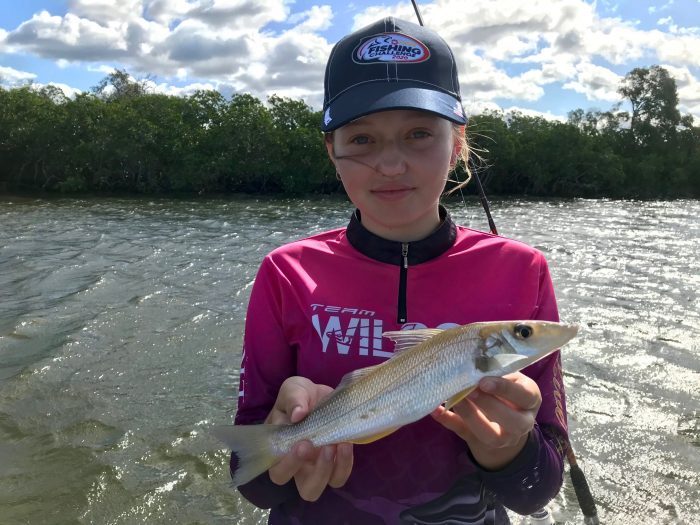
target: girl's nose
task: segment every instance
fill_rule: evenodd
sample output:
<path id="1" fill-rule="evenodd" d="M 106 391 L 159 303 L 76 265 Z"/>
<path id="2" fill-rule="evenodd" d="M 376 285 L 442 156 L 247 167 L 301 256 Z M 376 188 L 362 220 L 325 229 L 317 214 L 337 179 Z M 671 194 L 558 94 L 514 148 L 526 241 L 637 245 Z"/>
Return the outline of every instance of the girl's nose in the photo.
<path id="1" fill-rule="evenodd" d="M 406 165 L 404 157 L 398 145 L 394 142 L 386 143 L 379 153 L 376 164 L 375 169 L 383 175 L 391 177 L 400 175 L 404 173 L 406 169 Z"/>

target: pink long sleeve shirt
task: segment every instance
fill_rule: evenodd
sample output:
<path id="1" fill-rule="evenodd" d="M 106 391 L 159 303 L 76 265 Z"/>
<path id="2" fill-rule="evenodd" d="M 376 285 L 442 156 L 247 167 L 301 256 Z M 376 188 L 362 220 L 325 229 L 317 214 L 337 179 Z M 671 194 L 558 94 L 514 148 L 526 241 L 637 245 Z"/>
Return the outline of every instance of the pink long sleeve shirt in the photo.
<path id="1" fill-rule="evenodd" d="M 441 208 L 442 224 L 429 238 L 407 244 L 381 239 L 364 228 L 356 211 L 347 228 L 333 230 L 282 246 L 264 258 L 254 285 L 248 308 L 236 425 L 261 423 L 269 414 L 283 380 L 297 374 L 334 388 L 348 371 L 380 363 L 392 355 L 393 343 L 381 337 L 384 331 L 429 327 L 444 328 L 479 321 L 525 319 L 558 320 L 557 308 L 547 264 L 540 252 L 520 242 L 454 225 L 446 211 Z M 567 438 L 566 411 L 559 352 L 555 353 L 522 371 L 539 385 L 543 400 L 534 429 L 525 448 L 513 462 L 501 471 L 485 471 L 474 461 L 465 442 L 428 416 L 372 444 L 354 446 L 354 467 L 347 483 L 340 489 L 327 488 L 316 503 L 302 501 L 292 481 L 283 487 L 272 484 L 266 472 L 238 490 L 258 507 L 271 508 L 269 524 L 375 524 L 443 523 L 508 523 L 503 506 L 524 514 L 536 511 L 556 495 L 562 483 L 563 445 Z"/>

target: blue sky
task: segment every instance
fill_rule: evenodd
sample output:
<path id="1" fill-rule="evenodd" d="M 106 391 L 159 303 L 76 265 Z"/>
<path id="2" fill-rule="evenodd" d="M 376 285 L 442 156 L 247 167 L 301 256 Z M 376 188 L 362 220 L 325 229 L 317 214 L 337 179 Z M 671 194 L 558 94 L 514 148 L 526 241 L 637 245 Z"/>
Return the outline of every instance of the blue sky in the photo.
<path id="1" fill-rule="evenodd" d="M 273 93 L 302 99 L 318 109 L 322 95 L 323 68 L 331 45 L 347 32 L 388 14 L 415 20 L 410 1 L 390 3 L 333 1 L 329 2 L 272 0 L 0 0 L 0 84 L 9 87 L 31 82 L 37 85 L 56 84 L 69 94 L 90 89 L 115 67 L 125 69 L 136 78 L 149 77 L 154 91 L 184 95 L 198 88 L 218 89 L 226 95 L 247 91 L 263 99 Z M 419 1 L 426 24 L 440 31 L 458 56 L 464 103 L 468 112 L 477 113 L 486 109 L 517 110 L 559 119 L 575 108 L 607 110 L 620 98 L 615 92 L 622 77 L 634 67 L 662 64 L 677 80 L 681 112 L 693 114 L 700 124 L 700 0 L 469 0 Z"/>

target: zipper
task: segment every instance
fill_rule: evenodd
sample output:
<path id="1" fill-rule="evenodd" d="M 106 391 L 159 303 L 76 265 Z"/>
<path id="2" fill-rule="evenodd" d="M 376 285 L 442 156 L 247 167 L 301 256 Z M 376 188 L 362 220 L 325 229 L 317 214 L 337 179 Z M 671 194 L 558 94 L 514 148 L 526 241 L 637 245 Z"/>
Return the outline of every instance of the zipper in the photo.
<path id="1" fill-rule="evenodd" d="M 399 286 L 398 297 L 398 323 L 403 323 L 407 322 L 407 314 L 406 295 L 407 281 L 408 259 L 408 253 L 409 243 L 402 243 L 402 262 L 400 266 Z"/>

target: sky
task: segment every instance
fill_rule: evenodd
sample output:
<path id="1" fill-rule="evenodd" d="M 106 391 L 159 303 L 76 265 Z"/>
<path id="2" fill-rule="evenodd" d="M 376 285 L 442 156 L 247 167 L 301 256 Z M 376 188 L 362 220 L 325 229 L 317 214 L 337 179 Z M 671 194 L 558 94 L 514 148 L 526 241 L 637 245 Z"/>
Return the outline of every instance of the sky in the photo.
<path id="1" fill-rule="evenodd" d="M 325 63 L 333 44 L 345 34 L 388 15 L 412 21 L 417 20 L 410 1 L 379 3 L 370 1 L 244 0 L 0 0 L 0 85 L 6 87 L 54 84 L 70 96 L 93 87 L 116 68 L 125 70 L 136 79 L 145 80 L 152 91 L 185 96 L 199 89 L 216 89 L 228 96 L 237 93 L 250 93 L 263 100 L 272 94 L 304 100 L 315 109 L 321 109 Z M 623 76 L 635 67 L 664 66 L 676 80 L 681 114 L 691 113 L 700 126 L 700 0 L 418 0 L 425 24 L 440 33 L 451 46 L 458 61 L 463 102 L 468 114 L 478 114 L 488 109 L 511 111 L 563 120 L 574 109 L 607 111 L 622 100 L 617 91 Z"/>

